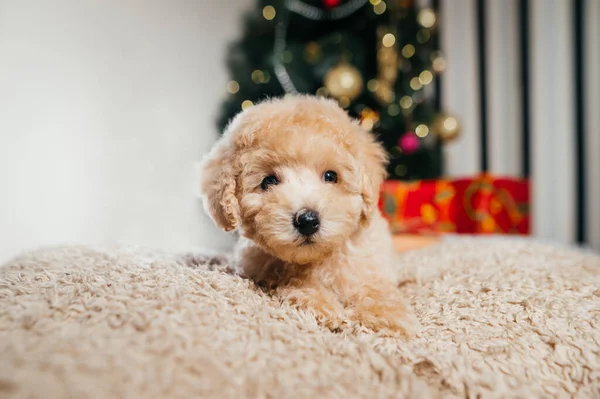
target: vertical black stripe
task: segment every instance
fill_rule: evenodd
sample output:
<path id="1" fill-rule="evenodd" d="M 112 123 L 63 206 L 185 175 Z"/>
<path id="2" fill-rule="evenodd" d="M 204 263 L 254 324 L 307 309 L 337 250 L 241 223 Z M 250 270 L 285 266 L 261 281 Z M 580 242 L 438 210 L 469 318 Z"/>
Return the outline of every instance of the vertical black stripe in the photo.
<path id="1" fill-rule="evenodd" d="M 522 173 L 524 177 L 529 177 L 531 169 L 530 156 L 530 81 L 529 58 L 530 37 L 529 26 L 529 0 L 520 0 L 519 22 L 520 48 L 520 72 L 521 94 L 521 99 L 522 119 L 521 123 L 522 137 Z"/>
<path id="2" fill-rule="evenodd" d="M 585 217 L 586 201 L 586 190 L 585 183 L 586 179 L 585 138 L 585 95 L 584 80 L 585 74 L 584 59 L 585 31 L 584 0 L 574 0 L 573 20 L 574 34 L 574 58 L 575 102 L 574 100 L 575 112 L 576 152 L 575 156 L 576 166 L 576 226 L 577 242 L 582 243 L 586 243 L 586 221 Z"/>
<path id="3" fill-rule="evenodd" d="M 479 74 L 480 118 L 480 166 L 482 172 L 488 172 L 488 151 L 487 108 L 487 89 L 486 78 L 487 74 L 486 43 L 486 33 L 485 29 L 486 23 L 486 13 L 485 0 L 477 0 L 477 25 L 478 47 L 478 70 Z"/>
<path id="4" fill-rule="evenodd" d="M 440 41 L 440 28 L 441 24 L 440 17 L 440 0 L 433 0 L 432 5 L 433 9 L 437 16 L 437 30 L 434 36 L 434 47 L 439 50 L 441 46 Z M 434 105 L 437 112 L 441 111 L 441 99 L 442 95 L 441 76 L 440 74 L 435 74 L 434 85 L 435 94 Z"/>

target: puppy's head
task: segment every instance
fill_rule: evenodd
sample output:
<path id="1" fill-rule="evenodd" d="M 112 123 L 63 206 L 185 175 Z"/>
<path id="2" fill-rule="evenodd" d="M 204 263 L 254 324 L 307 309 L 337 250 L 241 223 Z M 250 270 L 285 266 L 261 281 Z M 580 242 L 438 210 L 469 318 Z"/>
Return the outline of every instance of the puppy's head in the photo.
<path id="1" fill-rule="evenodd" d="M 305 96 L 295 96 L 261 103 L 241 113 L 231 122 L 223 136 L 204 161 L 201 185 L 205 208 L 217 225 L 228 231 L 237 229 L 269 253 L 285 261 L 302 264 L 317 261 L 327 256 L 370 220 L 377 207 L 380 186 L 385 178 L 386 152 L 373 136 L 362 129 L 333 101 Z"/>

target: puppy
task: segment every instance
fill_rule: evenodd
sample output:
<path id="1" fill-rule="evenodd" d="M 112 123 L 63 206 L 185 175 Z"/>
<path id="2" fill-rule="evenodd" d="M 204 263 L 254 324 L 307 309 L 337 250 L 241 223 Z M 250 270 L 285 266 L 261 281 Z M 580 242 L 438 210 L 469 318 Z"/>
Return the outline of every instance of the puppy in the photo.
<path id="1" fill-rule="evenodd" d="M 383 147 L 367 132 L 362 129 L 334 101 L 308 96 L 293 96 L 263 102 L 237 115 L 204 161 L 201 185 L 205 209 L 217 225 L 227 231 L 239 230 L 241 238 L 236 251 L 236 270 L 291 304 L 313 313 L 322 324 L 334 330 L 353 322 L 386 334 L 412 336 L 419 324 L 397 289 L 397 281 L 391 269 L 392 243 L 387 223 L 378 210 L 379 189 L 386 176 L 387 155 Z"/>

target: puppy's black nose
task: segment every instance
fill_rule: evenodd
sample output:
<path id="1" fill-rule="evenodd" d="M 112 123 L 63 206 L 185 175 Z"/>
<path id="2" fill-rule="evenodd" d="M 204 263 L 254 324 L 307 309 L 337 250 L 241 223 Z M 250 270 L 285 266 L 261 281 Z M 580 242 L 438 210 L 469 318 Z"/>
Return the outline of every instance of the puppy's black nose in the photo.
<path id="1" fill-rule="evenodd" d="M 301 210 L 294 216 L 294 220 L 293 222 L 294 226 L 299 233 L 305 236 L 311 236 L 319 230 L 320 222 L 318 213 L 314 211 L 310 210 Z"/>

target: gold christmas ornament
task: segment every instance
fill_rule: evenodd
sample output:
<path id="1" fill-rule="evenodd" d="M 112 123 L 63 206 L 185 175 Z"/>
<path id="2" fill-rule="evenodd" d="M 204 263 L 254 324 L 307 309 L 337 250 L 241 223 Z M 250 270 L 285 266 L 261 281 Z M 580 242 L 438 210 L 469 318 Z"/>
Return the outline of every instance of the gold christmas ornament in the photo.
<path id="1" fill-rule="evenodd" d="M 426 70 L 419 74 L 419 81 L 422 85 L 426 85 L 430 84 L 433 80 L 433 75 L 430 71 Z"/>
<path id="2" fill-rule="evenodd" d="M 415 129 L 415 134 L 419 137 L 423 138 L 427 136 L 429 132 L 429 128 L 425 125 L 423 124 L 419 124 Z"/>
<path id="3" fill-rule="evenodd" d="M 410 58 L 414 55 L 416 50 L 414 46 L 412 44 L 408 44 L 404 46 L 402 50 L 402 55 L 406 58 Z"/>
<path id="4" fill-rule="evenodd" d="M 252 101 L 250 100 L 246 100 L 242 102 L 241 106 L 242 110 L 245 110 L 253 106 L 254 105 Z"/>
<path id="5" fill-rule="evenodd" d="M 321 57 L 321 50 L 320 45 L 316 42 L 313 41 L 308 43 L 305 48 L 304 55 L 306 61 L 311 64 L 315 64 Z"/>
<path id="6" fill-rule="evenodd" d="M 446 61 L 443 55 L 440 51 L 435 51 L 431 56 L 432 66 L 433 70 L 437 73 L 442 73 L 446 68 Z"/>
<path id="7" fill-rule="evenodd" d="M 461 127 L 459 122 L 457 118 L 451 115 L 445 114 L 441 114 L 434 119 L 431 131 L 438 135 L 443 142 L 449 142 L 454 140 L 459 137 L 461 131 Z"/>
<path id="8" fill-rule="evenodd" d="M 416 91 L 421 89 L 422 87 L 423 86 L 418 77 L 415 77 L 410 80 L 410 88 Z"/>
<path id="9" fill-rule="evenodd" d="M 264 83 L 265 81 L 265 75 L 263 71 L 261 70 L 254 70 L 251 75 L 251 79 L 252 79 L 254 83 Z"/>
<path id="10" fill-rule="evenodd" d="M 380 1 L 373 5 L 373 10 L 375 14 L 379 15 L 383 14 L 386 10 L 387 7 L 385 1 Z"/>
<path id="11" fill-rule="evenodd" d="M 360 95 L 363 89 L 363 79 L 359 70 L 346 62 L 342 62 L 329 70 L 324 79 L 324 84 L 330 94 L 336 98 L 339 99 L 345 98 L 351 101 L 359 95 Z"/>
<path id="12" fill-rule="evenodd" d="M 394 45 L 396 41 L 396 40 L 395 36 L 391 33 L 388 33 L 384 35 L 382 39 L 382 44 L 386 47 L 390 47 Z"/>
<path id="13" fill-rule="evenodd" d="M 367 85 L 367 89 L 371 92 L 376 92 L 379 86 L 379 83 L 377 79 L 372 79 L 368 81 Z"/>
<path id="14" fill-rule="evenodd" d="M 388 27 L 380 27 L 377 32 L 379 38 L 377 52 L 378 73 L 376 83 L 377 83 L 373 90 L 378 100 L 385 104 L 389 104 L 395 100 L 394 84 L 397 78 L 399 66 L 399 58 L 398 51 L 395 45 L 396 41 L 395 29 Z"/>
<path id="15" fill-rule="evenodd" d="M 323 87 L 321 87 L 316 91 L 316 95 L 322 97 L 327 97 L 329 96 L 329 92 L 327 88 Z"/>
<path id="16" fill-rule="evenodd" d="M 425 28 L 430 28 L 434 26 L 437 20 L 435 12 L 432 9 L 428 8 L 424 8 L 418 12 L 417 18 L 419 23 L 419 24 Z"/>
<path id="17" fill-rule="evenodd" d="M 400 100 L 399 102 L 401 107 L 406 110 L 410 109 L 414 103 L 412 97 L 408 96 L 403 96 Z"/>
<path id="18" fill-rule="evenodd" d="M 390 104 L 388 107 L 388 114 L 393 117 L 398 115 L 400 112 L 400 107 L 396 104 Z"/>
<path id="19" fill-rule="evenodd" d="M 406 175 L 407 171 L 407 167 L 405 165 L 401 164 L 399 165 L 397 165 L 394 170 L 395 175 L 399 176 L 403 176 Z"/>
<path id="20" fill-rule="evenodd" d="M 346 108 L 350 106 L 351 100 L 346 96 L 341 96 L 338 100 L 340 106 L 345 109 Z"/>
<path id="21" fill-rule="evenodd" d="M 381 102 L 389 104 L 395 100 L 395 94 L 393 90 L 391 85 L 387 84 L 381 84 L 376 91 L 376 96 Z"/>
<path id="22" fill-rule="evenodd" d="M 240 88 L 238 81 L 233 80 L 229 82 L 228 82 L 226 87 L 228 92 L 232 94 L 237 94 Z"/>
<path id="23" fill-rule="evenodd" d="M 274 19 L 276 15 L 276 11 L 274 7 L 270 5 L 268 5 L 264 7 L 262 12 L 263 16 L 266 20 L 272 20 Z"/>
<path id="24" fill-rule="evenodd" d="M 359 117 L 361 125 L 365 130 L 369 131 L 378 123 L 380 118 L 379 113 L 375 111 L 368 107 L 365 107 L 360 113 Z"/>

